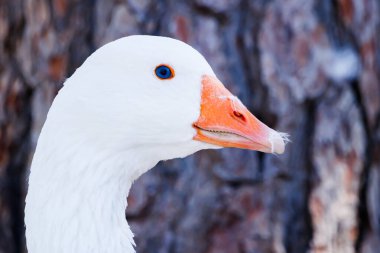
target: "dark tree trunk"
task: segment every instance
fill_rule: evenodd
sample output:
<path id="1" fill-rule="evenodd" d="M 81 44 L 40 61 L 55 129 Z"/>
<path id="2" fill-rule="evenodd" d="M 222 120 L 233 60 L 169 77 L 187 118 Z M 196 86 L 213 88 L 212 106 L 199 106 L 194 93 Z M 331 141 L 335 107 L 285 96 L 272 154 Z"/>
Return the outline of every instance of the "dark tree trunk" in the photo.
<path id="1" fill-rule="evenodd" d="M 38 135 L 51 102 L 64 81 L 96 48 L 119 37 L 134 34 L 149 34 L 175 37 L 192 45 L 206 57 L 219 77 L 249 108 L 254 114 L 271 127 L 290 134 L 292 140 L 284 155 L 276 156 L 240 150 L 204 151 L 185 159 L 162 163 L 136 182 L 131 193 L 127 215 L 136 237 L 137 252 L 162 253 L 226 252 L 231 253 L 249 252 L 276 253 L 330 252 L 339 253 L 361 252 L 366 253 L 380 252 L 380 0 L 333 0 L 329 1 L 277 0 L 196 1 L 110 0 L 1 0 L 0 7 L 0 252 L 13 253 L 25 252 L 23 212 L 29 166 Z"/>

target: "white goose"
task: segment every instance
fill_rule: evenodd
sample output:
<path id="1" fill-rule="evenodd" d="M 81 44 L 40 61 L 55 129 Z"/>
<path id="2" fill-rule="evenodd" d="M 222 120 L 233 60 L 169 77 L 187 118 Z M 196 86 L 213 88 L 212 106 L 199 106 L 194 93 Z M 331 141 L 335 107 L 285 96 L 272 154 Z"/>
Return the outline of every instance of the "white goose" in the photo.
<path id="1" fill-rule="evenodd" d="M 285 146 L 283 135 L 269 128 L 252 115 L 218 80 L 207 62 L 195 49 L 184 43 L 170 38 L 147 36 L 132 36 L 117 40 L 102 47 L 92 54 L 76 72 L 67 80 L 52 104 L 40 136 L 32 164 L 25 213 L 27 246 L 29 253 L 135 253 L 132 233 L 125 219 L 126 198 L 133 181 L 160 161 L 189 155 L 202 149 L 228 147 L 236 147 L 272 153 L 283 153 Z"/>

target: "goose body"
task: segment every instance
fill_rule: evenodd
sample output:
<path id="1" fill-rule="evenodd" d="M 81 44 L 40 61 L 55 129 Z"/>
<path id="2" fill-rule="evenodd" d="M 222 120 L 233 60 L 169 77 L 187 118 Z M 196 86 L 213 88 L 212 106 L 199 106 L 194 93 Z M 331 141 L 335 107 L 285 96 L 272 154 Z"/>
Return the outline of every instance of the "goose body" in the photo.
<path id="1" fill-rule="evenodd" d="M 53 102 L 40 135 L 32 163 L 25 212 L 27 246 L 29 253 L 135 253 L 132 233 L 125 219 L 126 198 L 133 181 L 162 160 L 184 157 L 202 149 L 228 147 L 237 147 L 272 153 L 283 153 L 285 145 L 283 136 L 260 122 L 222 85 L 203 56 L 186 44 L 171 38 L 147 36 L 129 36 L 110 43 L 100 48 L 87 59 L 65 83 Z"/>

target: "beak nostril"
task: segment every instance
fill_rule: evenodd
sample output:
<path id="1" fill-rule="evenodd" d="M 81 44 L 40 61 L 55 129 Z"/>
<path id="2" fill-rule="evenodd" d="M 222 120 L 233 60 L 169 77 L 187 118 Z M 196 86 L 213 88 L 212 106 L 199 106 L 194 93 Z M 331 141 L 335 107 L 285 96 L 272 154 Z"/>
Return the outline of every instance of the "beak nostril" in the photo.
<path id="1" fill-rule="evenodd" d="M 244 122 L 246 122 L 246 120 L 245 116 L 241 113 L 237 111 L 233 111 L 233 113 L 234 117 L 235 117 Z"/>

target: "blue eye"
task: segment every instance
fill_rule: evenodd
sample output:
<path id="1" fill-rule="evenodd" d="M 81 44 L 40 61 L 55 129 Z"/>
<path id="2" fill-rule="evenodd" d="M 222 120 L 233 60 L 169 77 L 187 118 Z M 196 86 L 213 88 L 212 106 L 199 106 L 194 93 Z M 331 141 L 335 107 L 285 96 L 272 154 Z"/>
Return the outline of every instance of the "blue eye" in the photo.
<path id="1" fill-rule="evenodd" d="M 174 77 L 174 70 L 170 67 L 166 65 L 160 65 L 156 67 L 155 72 L 156 76 L 160 79 L 170 79 Z"/>

